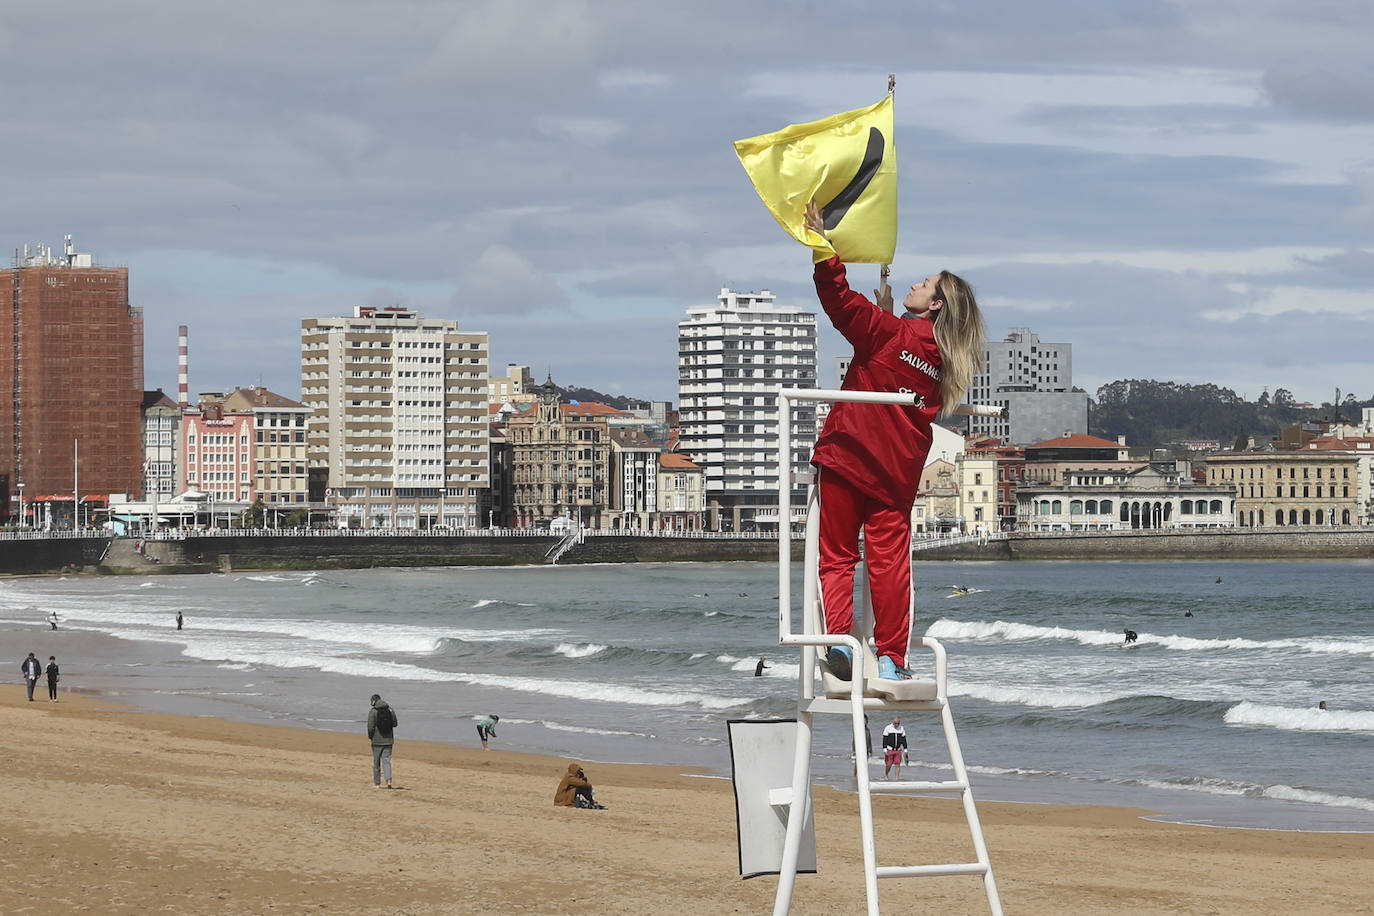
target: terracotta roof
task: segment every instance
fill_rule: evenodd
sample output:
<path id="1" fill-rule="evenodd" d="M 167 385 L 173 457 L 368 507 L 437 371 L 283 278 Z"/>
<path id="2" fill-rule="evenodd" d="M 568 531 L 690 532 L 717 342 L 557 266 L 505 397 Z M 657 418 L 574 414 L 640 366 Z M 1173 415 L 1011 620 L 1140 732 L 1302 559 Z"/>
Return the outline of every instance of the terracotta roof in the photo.
<path id="1" fill-rule="evenodd" d="M 1342 438 L 1334 436 L 1319 436 L 1308 442 L 1306 446 L 1307 450 L 1337 450 L 1354 451 L 1360 448 L 1360 444 L 1364 443 L 1364 450 L 1368 450 L 1374 443 L 1374 437 L 1359 437 L 1353 436 Z"/>
<path id="2" fill-rule="evenodd" d="M 305 406 L 301 403 L 285 397 L 262 387 L 238 388 L 224 399 L 229 409 L 258 408 L 301 408 Z"/>
<path id="3" fill-rule="evenodd" d="M 1061 436 L 1041 442 L 1026 446 L 1026 448 L 1105 448 L 1120 449 L 1126 447 L 1120 443 L 1085 434 L 1074 434 L 1066 436 Z"/>
<path id="4" fill-rule="evenodd" d="M 697 469 L 698 467 L 689 457 L 680 453 L 666 452 L 659 455 L 659 463 L 661 468 L 692 469 Z"/>
<path id="5" fill-rule="evenodd" d="M 560 411 L 565 414 L 580 414 L 590 416 L 633 416 L 630 412 L 617 409 L 598 402 L 579 402 L 575 404 L 569 403 L 560 403 Z"/>

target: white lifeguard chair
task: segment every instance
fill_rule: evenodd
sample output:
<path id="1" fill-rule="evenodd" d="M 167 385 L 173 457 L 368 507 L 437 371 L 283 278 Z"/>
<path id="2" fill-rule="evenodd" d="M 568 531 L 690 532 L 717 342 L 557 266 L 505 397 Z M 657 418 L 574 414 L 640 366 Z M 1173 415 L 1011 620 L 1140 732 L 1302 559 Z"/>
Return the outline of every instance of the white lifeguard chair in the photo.
<path id="1" fill-rule="evenodd" d="M 912 638 L 911 649 L 931 651 L 934 677 L 890 682 L 877 678 L 877 661 L 868 639 L 826 634 L 821 616 L 818 583 L 819 521 L 814 486 L 808 503 L 800 632 L 794 632 L 791 587 L 790 489 L 793 483 L 790 458 L 790 434 L 792 401 L 846 401 L 875 404 L 911 404 L 911 395 L 829 390 L 778 389 L 780 453 L 779 482 L 779 644 L 800 647 L 799 688 L 791 786 L 772 786 L 768 799 L 786 822 L 774 910 L 775 916 L 789 913 L 804 833 L 809 833 L 812 727 L 815 714 L 849 714 L 852 723 L 868 914 L 880 914 L 877 879 L 955 875 L 981 875 L 991 913 L 1001 916 L 1002 909 L 948 701 L 946 653 L 933 638 Z M 957 794 L 961 799 L 976 858 L 974 862 L 912 865 L 877 865 L 871 789 L 866 756 L 859 750 L 865 746 L 865 710 L 939 714 L 955 778 L 945 781 L 883 781 L 882 793 L 917 796 Z M 853 678 L 849 683 L 835 678 L 818 661 L 817 648 L 846 644 L 854 655 Z M 872 614 L 865 573 L 863 593 L 863 620 L 857 632 L 865 635 L 871 631 Z M 822 696 L 815 690 L 819 670 Z"/>

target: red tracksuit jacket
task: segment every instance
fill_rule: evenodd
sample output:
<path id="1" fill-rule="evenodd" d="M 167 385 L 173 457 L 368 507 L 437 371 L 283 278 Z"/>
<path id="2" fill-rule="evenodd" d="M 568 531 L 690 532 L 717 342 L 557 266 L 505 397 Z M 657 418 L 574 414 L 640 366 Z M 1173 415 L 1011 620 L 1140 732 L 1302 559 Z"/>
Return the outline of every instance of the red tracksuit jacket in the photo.
<path id="1" fill-rule="evenodd" d="M 835 328 L 854 346 L 854 355 L 842 386 L 844 390 L 914 393 L 921 396 L 924 406 L 912 406 L 835 403 L 813 453 L 812 463 L 838 474 L 876 500 L 892 507 L 910 511 L 931 444 L 931 426 L 941 407 L 939 385 L 941 360 L 930 321 L 903 319 L 884 311 L 848 286 L 844 264 L 837 257 L 815 265 L 814 280 L 820 302 Z"/>

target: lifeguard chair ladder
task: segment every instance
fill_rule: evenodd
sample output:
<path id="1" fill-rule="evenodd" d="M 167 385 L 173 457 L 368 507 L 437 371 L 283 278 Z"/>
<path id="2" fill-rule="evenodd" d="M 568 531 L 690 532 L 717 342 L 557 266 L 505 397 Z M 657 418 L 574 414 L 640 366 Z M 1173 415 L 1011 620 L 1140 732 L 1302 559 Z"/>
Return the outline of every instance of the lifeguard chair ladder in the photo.
<path id="1" fill-rule="evenodd" d="M 821 616 L 818 583 L 819 516 L 814 486 L 811 490 L 806 515 L 805 566 L 800 634 L 792 631 L 790 494 L 792 484 L 790 434 L 792 402 L 844 401 L 873 404 L 910 404 L 912 396 L 886 393 L 782 388 L 778 390 L 780 454 L 779 479 L 779 644 L 801 648 L 795 751 L 792 786 L 773 792 L 774 804 L 787 808 L 786 829 L 773 916 L 789 913 L 809 798 L 813 720 L 815 714 L 849 714 L 852 726 L 857 782 L 868 914 L 880 914 L 877 879 L 953 875 L 981 875 L 991 913 L 999 916 L 1003 913 L 947 697 L 947 663 L 944 649 L 934 638 L 912 638 L 911 648 L 930 650 L 934 658 L 934 678 L 893 681 L 878 680 L 876 658 L 867 638 L 825 634 Z M 883 794 L 960 796 L 976 857 L 975 862 L 919 865 L 877 865 L 869 765 L 858 749 L 865 746 L 865 710 L 939 713 L 955 779 L 944 781 L 884 781 Z M 848 645 L 855 661 L 852 682 L 840 681 L 818 664 L 817 648 Z M 864 574 L 863 619 L 858 632 L 867 635 L 872 623 L 871 602 Z M 816 674 L 819 666 L 824 696 L 816 696 Z"/>

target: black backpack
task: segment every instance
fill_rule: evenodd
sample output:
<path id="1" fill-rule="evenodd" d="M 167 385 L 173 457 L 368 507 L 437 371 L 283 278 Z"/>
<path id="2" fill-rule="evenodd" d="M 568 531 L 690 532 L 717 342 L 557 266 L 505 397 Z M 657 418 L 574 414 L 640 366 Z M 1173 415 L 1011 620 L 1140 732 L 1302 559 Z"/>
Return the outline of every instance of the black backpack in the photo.
<path id="1" fill-rule="evenodd" d="M 376 721 L 375 726 L 378 731 L 389 732 L 393 730 L 396 724 L 394 715 L 388 706 L 384 706 L 376 708 Z"/>

